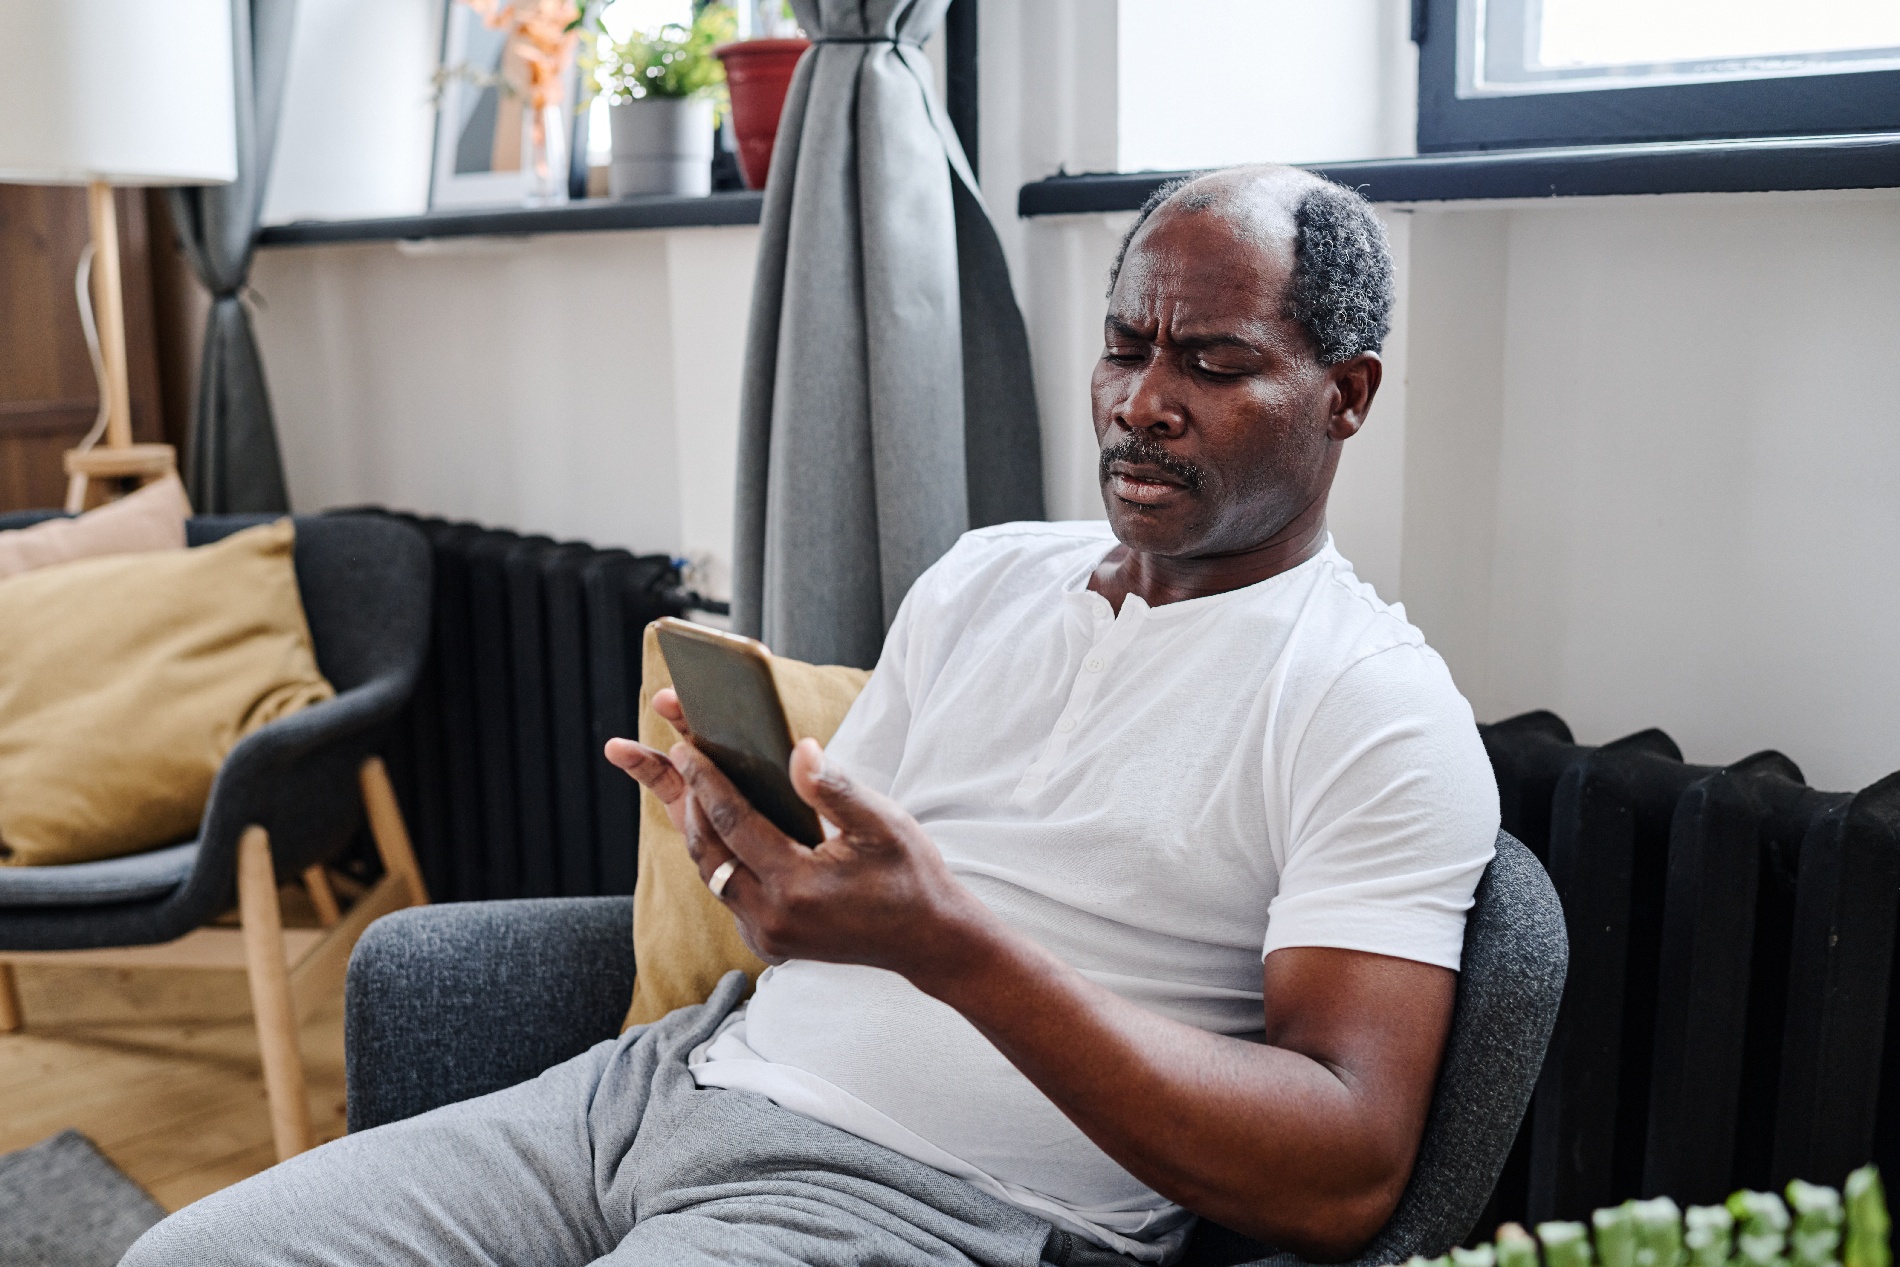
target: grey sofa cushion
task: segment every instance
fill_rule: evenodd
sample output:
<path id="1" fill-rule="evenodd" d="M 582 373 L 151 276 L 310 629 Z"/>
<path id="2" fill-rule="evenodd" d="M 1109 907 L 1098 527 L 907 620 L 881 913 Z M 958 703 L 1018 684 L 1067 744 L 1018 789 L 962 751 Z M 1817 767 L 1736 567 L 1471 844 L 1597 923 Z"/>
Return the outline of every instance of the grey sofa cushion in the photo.
<path id="1" fill-rule="evenodd" d="M 163 898 L 182 884 L 191 871 L 198 853 L 198 843 L 194 841 L 123 857 L 65 865 L 0 867 L 0 906 L 86 906 Z"/>

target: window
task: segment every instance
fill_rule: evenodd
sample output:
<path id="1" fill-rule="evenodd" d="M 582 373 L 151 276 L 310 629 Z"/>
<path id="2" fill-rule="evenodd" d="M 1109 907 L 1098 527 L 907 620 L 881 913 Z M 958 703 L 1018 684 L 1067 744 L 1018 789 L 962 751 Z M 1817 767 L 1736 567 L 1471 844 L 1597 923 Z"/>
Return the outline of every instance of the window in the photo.
<path id="1" fill-rule="evenodd" d="M 1900 128 L 1900 3 L 1891 0 L 1461 0 L 1417 0 L 1414 32 L 1420 43 L 1419 146 L 1421 152 L 1533 146 L 1866 132 Z"/>

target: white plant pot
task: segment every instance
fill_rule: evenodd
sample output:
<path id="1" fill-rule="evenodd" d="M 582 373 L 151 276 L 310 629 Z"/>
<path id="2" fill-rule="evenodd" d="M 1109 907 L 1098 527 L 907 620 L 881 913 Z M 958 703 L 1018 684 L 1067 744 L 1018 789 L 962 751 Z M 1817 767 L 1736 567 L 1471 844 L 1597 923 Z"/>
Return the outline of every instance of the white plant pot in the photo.
<path id="1" fill-rule="evenodd" d="M 702 195 L 710 193 L 714 136 L 712 100 L 700 98 L 647 98 L 610 105 L 612 154 L 608 186 L 612 197 L 646 194 Z"/>

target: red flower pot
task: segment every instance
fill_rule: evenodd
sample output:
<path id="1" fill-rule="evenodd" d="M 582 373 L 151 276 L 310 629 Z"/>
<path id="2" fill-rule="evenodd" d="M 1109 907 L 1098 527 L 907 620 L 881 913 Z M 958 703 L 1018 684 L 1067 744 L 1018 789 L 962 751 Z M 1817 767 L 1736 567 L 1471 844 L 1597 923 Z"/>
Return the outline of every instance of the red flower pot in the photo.
<path id="1" fill-rule="evenodd" d="M 724 45 L 712 51 L 725 65 L 741 169 L 748 189 L 762 189 L 766 183 L 778 124 L 794 69 L 810 42 L 802 39 L 755 39 Z"/>

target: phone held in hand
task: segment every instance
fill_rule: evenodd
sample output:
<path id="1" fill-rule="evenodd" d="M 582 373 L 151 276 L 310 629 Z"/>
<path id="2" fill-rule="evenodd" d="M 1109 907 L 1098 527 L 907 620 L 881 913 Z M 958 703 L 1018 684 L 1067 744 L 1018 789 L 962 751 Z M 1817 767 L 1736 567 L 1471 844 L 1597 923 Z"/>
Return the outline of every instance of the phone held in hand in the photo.
<path id="1" fill-rule="evenodd" d="M 771 673 L 769 650 L 762 642 L 667 616 L 658 622 L 657 638 L 695 746 L 709 758 L 759 812 L 792 839 L 814 847 L 824 838 L 817 814 L 797 795 L 788 773 L 794 740 Z"/>

